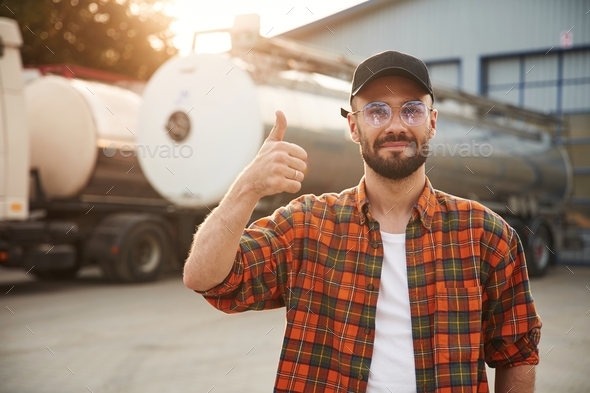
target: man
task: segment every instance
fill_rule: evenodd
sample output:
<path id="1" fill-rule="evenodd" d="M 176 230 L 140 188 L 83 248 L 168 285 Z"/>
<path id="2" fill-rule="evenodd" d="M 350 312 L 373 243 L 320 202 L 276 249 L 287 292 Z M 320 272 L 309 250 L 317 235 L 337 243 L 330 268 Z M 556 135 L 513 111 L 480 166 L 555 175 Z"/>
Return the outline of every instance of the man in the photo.
<path id="1" fill-rule="evenodd" d="M 432 109 L 434 96 L 427 68 L 421 60 L 401 52 L 387 51 L 368 58 L 357 67 L 353 79 L 351 97 L 353 112 L 341 111 L 348 121 L 351 138 L 359 145 L 366 171 L 358 186 L 338 194 L 304 195 L 243 230 L 260 198 L 282 192 L 298 192 L 306 170 L 306 153 L 301 147 L 283 141 L 287 119 L 277 110 L 275 125 L 253 162 L 240 174 L 214 213 L 209 216 L 199 229 L 185 267 L 184 285 L 203 294 L 210 303 L 225 313 L 286 307 L 287 326 L 274 391 L 399 392 L 488 392 L 484 361 L 496 369 L 496 392 L 533 392 L 541 324 L 531 296 L 522 246 L 516 234 L 499 216 L 476 202 L 459 198 L 433 189 L 424 172 L 429 140 L 436 134 L 437 109 Z"/>

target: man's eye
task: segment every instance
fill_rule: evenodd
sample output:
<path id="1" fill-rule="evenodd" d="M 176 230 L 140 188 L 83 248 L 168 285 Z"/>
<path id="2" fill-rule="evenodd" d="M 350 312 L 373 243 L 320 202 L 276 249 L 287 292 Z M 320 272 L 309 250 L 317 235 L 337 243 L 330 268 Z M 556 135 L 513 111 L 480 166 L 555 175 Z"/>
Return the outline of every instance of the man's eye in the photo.
<path id="1" fill-rule="evenodd" d="M 424 112 L 423 108 L 419 105 L 408 105 L 403 108 L 403 112 L 405 115 L 414 116 L 419 116 L 423 114 Z"/>
<path id="2" fill-rule="evenodd" d="M 377 107 L 369 109 L 369 114 L 372 116 L 385 116 L 387 113 L 386 109 L 381 107 Z"/>

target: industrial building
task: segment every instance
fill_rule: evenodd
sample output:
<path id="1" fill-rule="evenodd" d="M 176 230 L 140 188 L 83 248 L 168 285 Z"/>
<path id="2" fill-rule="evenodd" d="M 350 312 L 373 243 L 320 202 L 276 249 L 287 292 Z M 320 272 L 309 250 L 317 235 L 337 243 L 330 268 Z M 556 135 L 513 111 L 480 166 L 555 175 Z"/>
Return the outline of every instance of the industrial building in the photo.
<path id="1" fill-rule="evenodd" d="M 583 226 L 590 225 L 590 0 L 525 0 L 515 1 L 503 0 L 494 2 L 459 0 L 370 0 L 356 6 L 287 32 L 280 36 L 345 54 L 365 57 L 387 49 L 393 49 L 412 54 L 424 60 L 430 69 L 434 83 L 500 100 L 513 105 L 564 118 L 564 127 L 555 130 L 554 143 L 565 146 L 571 158 L 574 180 L 568 209 L 574 219 Z"/>

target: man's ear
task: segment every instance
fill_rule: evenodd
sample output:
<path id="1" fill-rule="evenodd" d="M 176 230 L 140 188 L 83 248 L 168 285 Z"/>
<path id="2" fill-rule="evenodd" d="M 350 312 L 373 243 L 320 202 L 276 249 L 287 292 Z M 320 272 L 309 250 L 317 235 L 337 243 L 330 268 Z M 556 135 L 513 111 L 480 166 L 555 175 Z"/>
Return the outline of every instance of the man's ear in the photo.
<path id="1" fill-rule="evenodd" d="M 438 115 L 438 111 L 437 109 L 433 109 L 430 116 L 428 120 L 429 130 L 429 138 L 433 138 L 435 136 L 436 132 L 437 119 Z"/>
<path id="2" fill-rule="evenodd" d="M 350 136 L 353 141 L 358 144 L 360 143 L 360 137 L 358 133 L 358 127 L 356 123 L 356 120 L 353 115 L 349 113 L 347 116 L 348 126 L 349 126 Z"/>

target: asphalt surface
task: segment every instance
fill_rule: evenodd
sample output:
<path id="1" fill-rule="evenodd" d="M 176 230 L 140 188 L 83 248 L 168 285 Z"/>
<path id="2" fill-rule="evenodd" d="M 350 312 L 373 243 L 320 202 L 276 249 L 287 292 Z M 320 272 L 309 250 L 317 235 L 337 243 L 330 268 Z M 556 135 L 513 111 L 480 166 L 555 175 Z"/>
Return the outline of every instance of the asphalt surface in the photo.
<path id="1" fill-rule="evenodd" d="M 225 315 L 212 308 L 199 296 L 184 287 L 179 273 L 169 273 L 158 282 L 138 285 L 111 284 L 103 280 L 98 270 L 88 267 L 77 280 L 65 283 L 36 281 L 24 273 L 0 269 L 0 392 L 178 392 L 272 392 L 284 327 L 284 310 Z M 537 368 L 537 392 L 590 392 L 590 268 L 581 266 L 556 266 L 545 278 L 531 280 L 532 291 L 544 324 L 540 347 L 541 363 Z"/>

